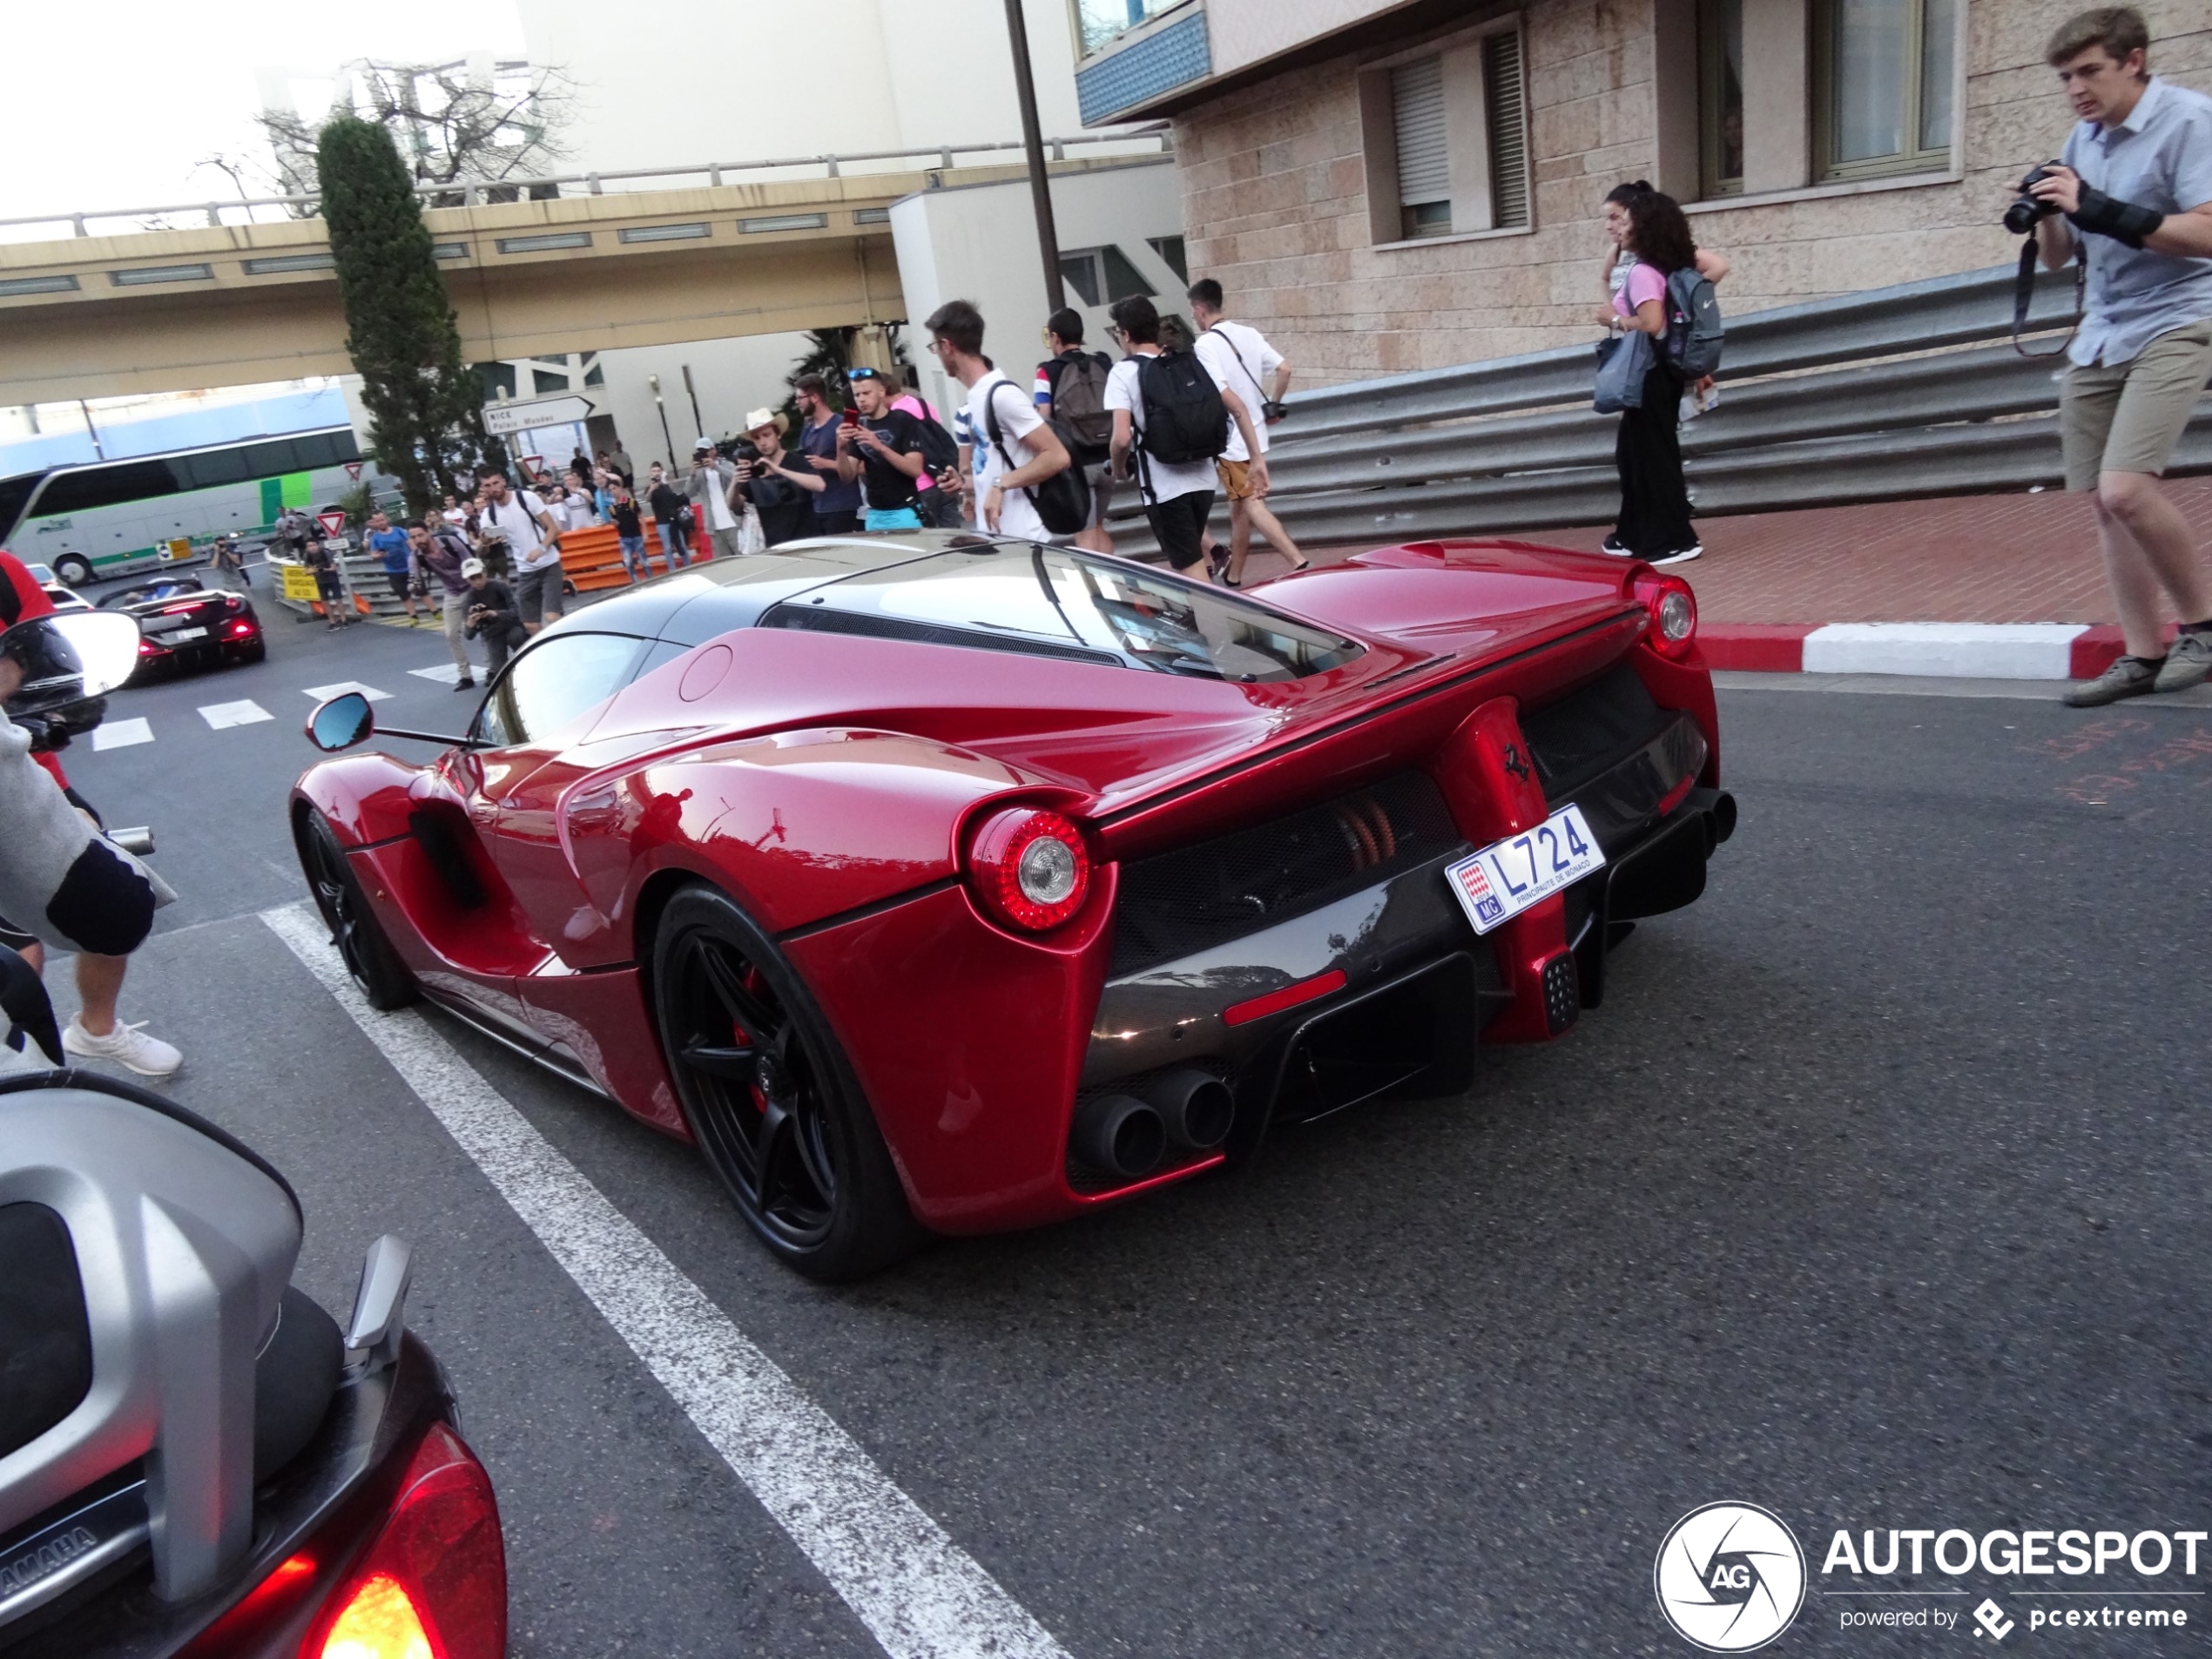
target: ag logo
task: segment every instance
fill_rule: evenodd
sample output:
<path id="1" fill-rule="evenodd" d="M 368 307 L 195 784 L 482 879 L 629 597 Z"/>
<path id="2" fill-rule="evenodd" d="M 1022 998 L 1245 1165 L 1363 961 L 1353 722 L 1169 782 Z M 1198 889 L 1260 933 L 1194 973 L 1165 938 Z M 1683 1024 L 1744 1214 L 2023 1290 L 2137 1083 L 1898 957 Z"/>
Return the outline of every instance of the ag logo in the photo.
<path id="1" fill-rule="evenodd" d="M 1662 1613 L 1678 1634 L 1701 1649 L 1720 1653 L 1746 1652 L 1766 1645 L 1787 1629 L 1804 1604 L 1808 1575 L 1802 1550 L 1786 1526 L 1771 1513 L 1752 1505 L 1723 1502 L 1696 1509 L 1675 1523 L 1660 1547 L 1655 1569 L 1655 1589 Z"/>

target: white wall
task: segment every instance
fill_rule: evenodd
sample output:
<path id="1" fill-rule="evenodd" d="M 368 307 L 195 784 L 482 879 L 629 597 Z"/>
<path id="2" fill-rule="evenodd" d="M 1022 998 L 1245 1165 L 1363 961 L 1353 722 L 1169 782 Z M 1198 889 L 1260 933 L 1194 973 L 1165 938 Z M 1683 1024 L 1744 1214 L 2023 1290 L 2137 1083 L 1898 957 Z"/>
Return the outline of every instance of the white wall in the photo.
<path id="1" fill-rule="evenodd" d="M 942 302 L 956 297 L 977 304 L 986 320 L 985 352 L 1018 381 L 1043 355 L 1041 332 L 1046 315 L 1028 182 L 1017 182 L 920 192 L 893 205 L 891 221 L 910 323 L 909 337 L 926 393 L 942 409 L 965 398 L 923 349 L 922 321 Z M 1066 250 L 1116 244 L 1152 285 L 1163 312 L 1184 310 L 1182 280 L 1152 251 L 1146 239 L 1183 233 L 1180 180 L 1173 163 L 1164 160 L 1055 177 L 1052 187 L 1057 234 Z M 1076 306 L 1085 317 L 1087 347 L 1108 350 L 1105 307 L 1088 307 L 1063 287 L 1063 303 Z"/>
<path id="2" fill-rule="evenodd" d="M 601 352 L 597 359 L 605 383 L 579 389 L 604 414 L 612 415 L 621 441 L 641 471 L 654 459 L 687 461 L 698 432 L 684 386 L 683 367 L 689 364 L 706 435 L 712 439 L 742 431 L 745 415 L 758 407 L 780 408 L 787 392 L 784 379 L 807 347 L 804 334 L 792 334 L 727 339 Z M 658 374 L 669 433 L 679 454 L 669 457 L 648 378 Z"/>
<path id="3" fill-rule="evenodd" d="M 726 23 L 717 7 L 711 22 L 679 15 L 675 26 L 639 27 L 594 0 L 527 0 L 522 9 L 531 62 L 563 70 L 577 85 L 579 109 L 569 134 L 567 171 L 604 171 L 1015 140 L 1021 134 L 1002 0 L 818 0 L 807 6 L 747 7 Z M 1047 138 L 1080 135 L 1066 0 L 1024 0 L 1042 126 Z"/>

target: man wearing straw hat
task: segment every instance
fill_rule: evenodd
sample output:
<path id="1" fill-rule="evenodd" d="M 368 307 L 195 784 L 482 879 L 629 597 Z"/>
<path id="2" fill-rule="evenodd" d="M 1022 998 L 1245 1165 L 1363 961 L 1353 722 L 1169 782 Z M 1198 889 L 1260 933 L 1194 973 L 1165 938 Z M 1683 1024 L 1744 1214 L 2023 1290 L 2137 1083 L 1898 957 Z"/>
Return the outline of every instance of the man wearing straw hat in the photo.
<path id="1" fill-rule="evenodd" d="M 759 452 L 758 461 L 738 460 L 732 494 L 751 501 L 760 520 L 766 544 L 771 547 L 817 534 L 817 520 L 809 497 L 826 489 L 826 475 L 810 467 L 795 466 L 781 442 L 787 426 L 786 416 L 762 407 L 747 414 L 745 435 Z"/>

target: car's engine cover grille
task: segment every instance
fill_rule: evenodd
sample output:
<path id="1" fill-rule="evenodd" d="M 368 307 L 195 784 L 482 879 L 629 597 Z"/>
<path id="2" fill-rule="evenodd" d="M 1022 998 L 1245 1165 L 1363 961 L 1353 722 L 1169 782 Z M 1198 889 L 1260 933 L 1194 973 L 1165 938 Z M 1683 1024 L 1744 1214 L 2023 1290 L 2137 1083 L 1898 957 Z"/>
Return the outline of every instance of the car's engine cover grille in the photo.
<path id="1" fill-rule="evenodd" d="M 1436 784 L 1426 772 L 1409 770 L 1338 799 L 1253 826 L 1126 865 L 1120 874 L 1110 974 L 1116 977 L 1197 953 L 1310 911 L 1460 846 L 1463 842 Z"/>

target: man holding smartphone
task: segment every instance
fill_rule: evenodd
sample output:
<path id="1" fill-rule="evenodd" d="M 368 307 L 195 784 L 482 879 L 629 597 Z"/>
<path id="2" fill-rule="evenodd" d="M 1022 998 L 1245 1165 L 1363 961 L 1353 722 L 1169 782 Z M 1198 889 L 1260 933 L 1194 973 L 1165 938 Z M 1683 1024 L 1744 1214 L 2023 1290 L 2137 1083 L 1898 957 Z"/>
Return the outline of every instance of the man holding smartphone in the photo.
<path id="1" fill-rule="evenodd" d="M 812 504 L 816 518 L 816 533 L 826 535 L 850 534 L 858 528 L 861 491 L 858 483 L 844 478 L 840 462 L 840 412 L 830 404 L 823 375 L 811 372 L 799 375 L 793 383 L 794 398 L 802 417 L 799 447 L 803 462 L 823 477 L 825 488 L 814 495 Z"/>
<path id="2" fill-rule="evenodd" d="M 879 371 L 862 365 L 846 371 L 857 407 L 857 419 L 841 426 L 839 433 L 840 477 L 848 482 L 864 480 L 867 509 L 863 526 L 869 534 L 921 529 L 918 482 L 925 468 L 920 421 L 911 414 L 890 407 L 890 389 Z"/>

